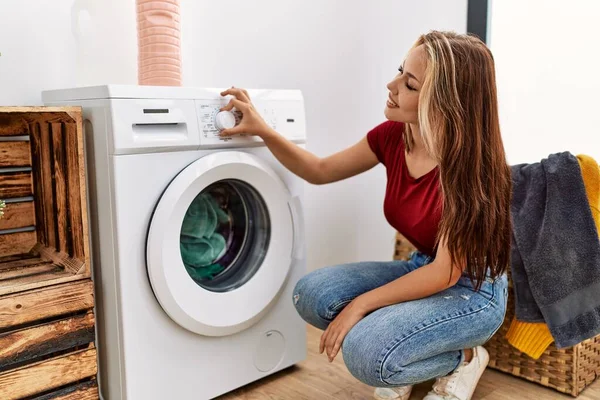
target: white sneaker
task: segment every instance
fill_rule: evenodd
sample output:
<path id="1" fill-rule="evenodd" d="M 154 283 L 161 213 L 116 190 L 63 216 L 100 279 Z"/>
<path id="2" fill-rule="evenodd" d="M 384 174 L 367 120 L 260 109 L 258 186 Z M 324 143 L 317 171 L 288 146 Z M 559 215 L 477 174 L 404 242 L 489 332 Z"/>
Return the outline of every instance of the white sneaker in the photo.
<path id="1" fill-rule="evenodd" d="M 374 394 L 374 399 L 379 400 L 409 400 L 413 386 L 411 384 L 410 386 L 406 386 L 391 388 L 376 388 Z"/>
<path id="2" fill-rule="evenodd" d="M 452 374 L 437 379 L 433 386 L 433 390 L 429 392 L 423 400 L 470 400 L 480 379 L 488 364 L 489 360 L 489 355 L 485 348 L 479 346 L 473 349 L 473 357 L 470 363 L 463 362 Z"/>

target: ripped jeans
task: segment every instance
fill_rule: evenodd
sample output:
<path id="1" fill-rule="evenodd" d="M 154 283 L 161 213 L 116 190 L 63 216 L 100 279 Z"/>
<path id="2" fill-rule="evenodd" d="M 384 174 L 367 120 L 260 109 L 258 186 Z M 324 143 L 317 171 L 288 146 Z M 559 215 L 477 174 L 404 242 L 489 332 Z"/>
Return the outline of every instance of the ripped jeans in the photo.
<path id="1" fill-rule="evenodd" d="M 449 374 L 460 365 L 464 358 L 463 349 L 471 348 L 486 343 L 503 324 L 507 300 L 507 278 L 505 274 L 495 279 L 487 278 L 482 284 L 480 290 L 476 292 L 468 277 L 463 275 L 456 285 L 429 297 L 383 307 L 369 314 L 355 325 L 346 336 L 342 345 L 343 358 L 351 374 L 365 384 L 376 387 L 390 387 L 414 384 Z M 343 308 L 357 296 L 381 286 L 431 262 L 431 258 L 415 250 L 408 261 L 372 262 L 362 262 L 319 269 L 303 277 L 296 285 L 293 301 L 298 312 L 305 321 L 324 331 Z"/>

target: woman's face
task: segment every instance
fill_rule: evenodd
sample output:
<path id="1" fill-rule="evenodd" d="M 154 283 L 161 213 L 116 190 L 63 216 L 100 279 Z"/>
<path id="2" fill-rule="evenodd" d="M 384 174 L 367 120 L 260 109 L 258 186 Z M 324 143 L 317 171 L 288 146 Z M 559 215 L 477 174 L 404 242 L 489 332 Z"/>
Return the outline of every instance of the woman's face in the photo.
<path id="1" fill-rule="evenodd" d="M 384 113 L 388 120 L 414 124 L 418 123 L 418 105 L 420 89 L 424 78 L 426 66 L 426 55 L 422 45 L 411 49 L 407 56 L 397 75 L 387 86 L 389 94 Z"/>

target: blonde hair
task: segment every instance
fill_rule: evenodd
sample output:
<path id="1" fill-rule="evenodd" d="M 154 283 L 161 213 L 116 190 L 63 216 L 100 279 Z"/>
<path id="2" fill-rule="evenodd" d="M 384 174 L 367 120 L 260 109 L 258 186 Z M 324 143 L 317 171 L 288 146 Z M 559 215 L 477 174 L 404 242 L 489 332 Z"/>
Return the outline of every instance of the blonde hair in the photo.
<path id="1" fill-rule="evenodd" d="M 481 40 L 473 36 L 446 32 L 433 31 L 420 37 L 413 47 L 423 46 L 427 56 L 427 65 L 419 99 L 418 116 L 421 137 L 427 151 L 439 164 L 441 190 L 443 201 L 443 211 L 436 241 L 436 247 L 442 237 L 446 238 L 452 263 L 466 262 L 466 271 L 479 287 L 489 267 L 492 278 L 506 272 L 510 261 L 511 230 L 510 205 L 512 198 L 512 183 L 510 167 L 507 163 L 499 124 L 494 60 L 491 52 Z M 404 135 L 407 151 L 411 151 L 414 144 L 410 127 L 407 123 Z"/>

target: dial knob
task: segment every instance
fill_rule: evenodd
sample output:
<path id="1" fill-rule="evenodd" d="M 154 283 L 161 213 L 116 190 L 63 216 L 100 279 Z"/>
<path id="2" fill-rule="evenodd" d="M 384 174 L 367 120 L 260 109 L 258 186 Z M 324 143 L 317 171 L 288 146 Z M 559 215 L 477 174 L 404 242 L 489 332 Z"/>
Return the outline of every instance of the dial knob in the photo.
<path id="1" fill-rule="evenodd" d="M 215 120 L 215 124 L 216 128 L 220 131 L 227 129 L 233 128 L 236 124 L 236 120 L 235 116 L 232 112 L 228 111 L 221 111 L 216 114 Z"/>

